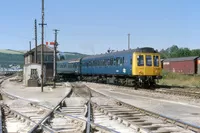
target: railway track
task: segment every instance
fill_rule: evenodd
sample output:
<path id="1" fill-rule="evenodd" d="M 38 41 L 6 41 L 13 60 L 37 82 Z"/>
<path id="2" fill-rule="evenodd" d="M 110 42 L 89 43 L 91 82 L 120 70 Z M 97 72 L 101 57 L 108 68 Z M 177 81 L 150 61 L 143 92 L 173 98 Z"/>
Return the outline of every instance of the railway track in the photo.
<path id="1" fill-rule="evenodd" d="M 100 132 L 105 133 L 111 132 L 134 133 L 138 132 L 143 133 L 173 133 L 177 132 L 182 133 L 200 133 L 200 127 L 196 127 L 192 125 L 182 122 L 142 109 L 133 106 L 104 95 L 97 92 L 93 90 L 82 84 L 76 83 L 72 83 L 72 89 L 69 94 L 60 101 L 57 106 L 51 108 L 43 104 L 29 101 L 22 99 L 26 104 L 19 108 L 15 108 L 16 104 L 10 105 L 7 107 L 3 103 L 2 106 L 4 109 L 2 114 L 10 114 L 5 116 L 4 118 L 11 118 L 11 122 L 14 121 L 13 123 L 20 123 L 22 129 L 27 129 L 29 133 L 38 132 L 48 133 L 61 132 L 75 132 L 79 133 L 90 132 L 96 133 Z M 1 90 L 2 95 L 4 95 L 12 99 L 15 101 L 20 99 L 19 97 L 13 96 Z M 12 116 L 17 116 L 7 113 L 12 111 L 17 112 L 18 116 L 13 118 Z M 28 115 L 22 111 L 22 107 L 27 109 L 29 111 L 29 115 Z M 42 112 L 35 118 L 39 118 L 37 119 L 32 119 L 35 117 L 30 117 L 37 114 L 37 112 Z M 8 121 L 3 122 L 3 127 L 7 127 Z M 34 109 L 36 113 L 31 113 Z M 23 130 L 22 130 L 22 132 L 28 132 Z"/>
<path id="2" fill-rule="evenodd" d="M 200 92 L 189 91 L 181 90 L 169 89 L 171 90 L 167 89 L 159 89 L 154 91 L 157 93 L 167 94 L 174 95 L 185 96 L 195 98 L 197 99 L 200 98 Z"/>
<path id="3" fill-rule="evenodd" d="M 177 132 L 182 133 L 199 133 L 200 131 L 200 127 L 199 127 L 183 122 L 152 112 L 139 108 L 136 107 L 117 100 L 110 97 L 110 98 L 92 90 L 89 88 L 87 89 L 91 91 L 92 95 L 91 96 L 91 103 L 92 117 L 91 121 L 92 121 L 96 124 L 112 129 L 113 131 L 120 132 L 131 132 L 150 133 L 148 132 L 155 133 L 173 133 Z M 77 86 L 77 88 L 87 88 L 82 85 L 81 86 Z M 81 93 L 79 90 L 79 94 Z M 85 91 L 83 94 L 85 95 Z M 75 84 L 74 87 L 76 86 Z"/>
<path id="4" fill-rule="evenodd" d="M 11 133 L 14 132 L 26 133 L 34 128 L 40 120 L 41 120 L 46 116 L 49 111 L 49 110 L 42 108 L 32 106 L 28 103 L 25 103 L 21 106 L 17 105 L 13 106 L 8 106 L 4 104 L 1 105 L 3 109 L 3 120 L 5 124 L 4 131 L 5 132 Z M 22 103 L 22 101 L 19 102 Z"/>
<path id="5" fill-rule="evenodd" d="M 21 99 L 20 104 L 21 105 L 16 104 L 19 99 L 20 98 L 15 96 L 5 93 L 7 92 L 2 93 L 7 95 L 10 99 L 15 99 L 16 103 L 12 103 L 14 104 L 12 105 L 7 106 L 3 104 L 2 105 L 4 112 L 6 112 L 3 119 L 6 126 L 3 127 L 5 131 L 12 132 L 22 132 L 27 133 L 27 132 L 31 133 L 38 132 L 42 132 L 46 133 L 53 132 L 75 132 L 80 133 L 84 132 L 85 128 L 85 121 L 77 118 L 81 116 L 80 111 L 77 110 L 77 108 L 63 107 L 63 103 L 65 99 L 65 98 L 62 99 L 57 106 L 53 108 L 53 109 L 40 104 L 28 101 L 25 99 Z M 68 116 L 63 114 L 68 113 L 72 112 L 72 116 L 68 115 Z M 78 115 L 78 117 L 72 117 L 74 114 L 74 116 Z M 28 104 L 23 104 L 21 103 L 25 102 Z M 14 127 L 19 127 L 17 128 L 12 128 Z M 68 96 L 70 95 L 69 93 Z"/>
<path id="6" fill-rule="evenodd" d="M 190 97 L 198 99 L 200 98 L 200 88 L 192 88 L 182 87 L 181 89 L 179 88 L 175 89 L 177 88 L 169 88 L 159 87 L 153 90 L 149 89 L 145 89 L 141 88 L 139 90 L 145 91 L 147 92 L 154 93 L 167 94 L 172 95 L 183 96 Z M 135 90 L 135 88 L 126 86 L 119 86 L 115 85 L 107 84 L 105 85 L 112 86 L 113 86 L 117 88 L 117 91 L 124 92 L 132 92 L 130 91 Z M 121 88 L 123 87 L 123 89 Z"/>
<path id="7" fill-rule="evenodd" d="M 25 133 L 42 132 L 46 133 L 53 132 L 83 132 L 85 129 L 85 121 L 75 118 L 68 116 L 62 114 L 67 113 L 71 112 L 70 111 L 73 113 L 72 115 L 78 114 L 77 112 L 80 112 L 77 108 L 72 108 L 68 107 L 66 110 L 64 106 L 63 108 L 64 100 L 72 95 L 72 91 L 71 91 L 53 108 L 47 107 L 39 103 L 33 102 L 23 98 L 17 97 L 19 96 L 12 95 L 6 92 L 1 89 L 1 95 L 10 99 L 11 99 L 12 104 L 8 105 L 2 102 L 1 106 L 2 108 L 2 128 L 2 132 L 20 132 Z M 3 78 L 1 83 L 5 80 L 9 78 L 10 77 Z M 81 114 L 79 113 L 79 118 Z"/>
<path id="8" fill-rule="evenodd" d="M 110 132 L 110 130 L 106 128 L 87 121 L 88 115 L 88 101 L 78 98 L 73 96 L 73 90 L 70 91 L 56 106 L 52 108 L 38 102 L 34 102 L 14 95 L 10 94 L 6 92 L 1 89 L 1 94 L 5 97 L 9 98 L 12 104 L 7 105 L 3 103 L 1 104 L 2 110 L 2 132 L 8 132 L 33 133 L 37 132 L 42 133 L 70 133 L 74 132 L 79 133 L 83 133 L 87 131 L 89 132 L 91 126 L 96 132 L 100 132 L 105 133 Z M 75 101 L 73 100 L 78 101 L 79 105 L 71 101 Z M 79 103 L 81 100 L 81 104 Z M 86 126 L 86 122 L 88 126 Z"/>

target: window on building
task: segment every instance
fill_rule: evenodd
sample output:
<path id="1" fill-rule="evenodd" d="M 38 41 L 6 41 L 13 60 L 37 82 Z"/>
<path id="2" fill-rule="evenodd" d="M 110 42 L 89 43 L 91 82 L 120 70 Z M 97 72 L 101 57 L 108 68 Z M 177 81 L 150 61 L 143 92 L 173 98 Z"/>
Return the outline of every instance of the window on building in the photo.
<path id="1" fill-rule="evenodd" d="M 37 69 L 31 69 L 31 75 L 33 75 L 37 74 Z"/>

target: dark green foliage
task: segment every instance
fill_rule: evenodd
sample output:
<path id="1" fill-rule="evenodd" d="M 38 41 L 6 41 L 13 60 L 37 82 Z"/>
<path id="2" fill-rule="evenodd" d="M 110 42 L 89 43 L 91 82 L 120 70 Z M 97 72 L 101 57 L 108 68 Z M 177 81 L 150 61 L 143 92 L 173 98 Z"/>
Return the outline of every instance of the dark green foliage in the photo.
<path id="1" fill-rule="evenodd" d="M 200 49 L 195 49 L 191 50 L 188 48 L 180 48 L 176 45 L 174 45 L 166 49 L 163 49 L 160 51 L 161 55 L 161 59 L 172 58 L 181 57 L 196 56 L 200 56 Z"/>

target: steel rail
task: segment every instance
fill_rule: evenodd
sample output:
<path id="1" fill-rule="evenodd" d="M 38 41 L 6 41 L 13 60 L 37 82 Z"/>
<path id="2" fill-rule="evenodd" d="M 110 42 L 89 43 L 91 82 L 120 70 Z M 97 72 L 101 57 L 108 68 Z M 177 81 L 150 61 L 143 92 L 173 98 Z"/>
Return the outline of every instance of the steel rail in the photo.
<path id="1" fill-rule="evenodd" d="M 1 104 L 1 106 L 5 106 L 7 108 L 8 108 L 8 110 L 13 114 L 11 115 L 15 115 L 13 116 L 17 115 L 24 118 L 25 119 L 34 124 L 38 124 L 36 122 L 32 120 L 28 117 L 22 114 L 21 113 L 14 110 L 10 109 L 4 105 L 5 104 Z M 42 125 L 42 128 L 46 131 L 51 132 L 49 133 L 54 133 L 57 131 L 52 130 L 54 129 L 49 128 L 44 125 Z"/>
<path id="2" fill-rule="evenodd" d="M 90 127 L 91 115 L 91 105 L 90 100 L 88 101 L 87 110 L 88 110 L 87 115 L 87 128 L 86 126 L 87 130 L 87 133 L 90 133 L 91 129 L 90 131 Z"/>
<path id="3" fill-rule="evenodd" d="M 0 119 L 1 119 L 0 122 L 0 133 L 3 133 L 4 131 L 3 124 L 2 120 L 3 122 L 3 112 L 2 114 L 3 110 L 2 106 L 0 106 L 0 116 L 1 114 Z"/>
<path id="4" fill-rule="evenodd" d="M 91 91 L 92 90 L 88 88 L 89 94 L 89 101 L 86 97 L 85 99 L 87 100 L 87 112 L 88 110 L 87 115 L 87 120 L 83 120 L 87 122 L 86 131 L 88 133 L 90 133 L 91 129 L 91 126 L 94 130 L 95 129 L 105 132 L 103 133 L 120 133 L 114 130 L 101 125 L 95 123 L 91 121 L 91 113 L 92 115 L 91 110 L 92 109 L 91 105 L 93 102 L 91 100 L 92 95 Z M 81 97 L 83 97 L 79 94 L 75 93 L 77 95 Z M 77 86 L 72 85 L 72 88 L 74 88 Z M 74 116 L 67 115 L 67 116 L 74 117 Z M 82 118 L 77 118 L 80 119 Z"/>
<path id="5" fill-rule="evenodd" d="M 70 96 L 72 93 L 72 88 L 69 93 L 63 98 L 62 98 L 58 104 L 47 114 L 44 118 L 37 123 L 37 125 L 36 125 L 32 128 L 33 129 L 28 132 L 29 133 L 34 133 L 41 125 L 42 124 L 48 119 L 48 117 L 52 115 L 57 108 L 59 108 L 65 99 L 65 98 Z"/>
<path id="6" fill-rule="evenodd" d="M 189 123 L 174 119 L 175 118 L 172 118 L 165 116 L 164 115 L 153 112 L 137 107 L 124 102 L 116 99 L 110 96 L 108 96 L 92 89 L 86 85 L 90 90 L 100 94 L 106 97 L 110 97 L 109 98 L 114 100 L 118 105 L 121 105 L 127 107 L 131 109 L 134 109 L 146 115 L 151 116 L 155 118 L 157 118 L 169 123 L 176 125 L 185 129 L 188 129 L 195 132 L 200 133 L 200 126 L 194 125 Z"/>
<path id="7" fill-rule="evenodd" d="M 22 117 L 32 123 L 37 124 L 36 122 L 32 120 L 28 117 L 24 115 L 17 111 L 13 110 L 8 107 L 3 103 L 1 105 L 0 103 L 2 109 L 3 108 L 8 110 L 14 115 L 18 115 Z"/>
<path id="8" fill-rule="evenodd" d="M 72 94 L 72 88 L 70 91 L 59 103 L 57 106 L 52 109 L 52 108 L 42 105 L 40 105 L 36 102 L 20 97 L 6 92 L 0 89 L 1 92 L 5 95 L 13 99 L 21 99 L 23 100 L 33 102 L 30 104 L 33 104 L 37 106 L 39 106 L 52 110 L 52 111 L 47 114 L 40 122 L 37 123 L 33 122 L 36 124 L 29 133 L 34 133 L 40 126 L 41 128 L 42 129 L 51 133 L 53 133 L 58 132 L 45 125 L 44 124 L 46 120 L 48 120 L 50 115 L 54 113 L 62 116 L 62 117 L 64 116 L 72 119 L 76 119 L 80 121 L 80 120 L 86 122 L 88 125 L 88 127 L 84 128 L 88 131 L 90 131 L 92 126 L 93 129 L 96 129 L 104 132 L 105 133 L 118 133 L 118 132 L 112 129 L 110 129 L 104 126 L 100 125 L 97 124 L 89 120 L 91 119 L 91 118 L 84 119 L 76 117 L 77 116 L 74 116 L 66 114 L 62 114 L 62 112 L 55 111 L 63 101 L 64 99 L 70 95 L 71 92 Z M 89 89 L 90 95 L 90 99 L 91 97 L 91 92 Z M 90 102 L 90 107 L 88 109 L 90 108 L 91 111 L 91 104 Z M 90 115 L 88 116 L 91 116 L 91 112 L 89 113 Z M 88 119 L 88 121 L 86 120 Z"/>

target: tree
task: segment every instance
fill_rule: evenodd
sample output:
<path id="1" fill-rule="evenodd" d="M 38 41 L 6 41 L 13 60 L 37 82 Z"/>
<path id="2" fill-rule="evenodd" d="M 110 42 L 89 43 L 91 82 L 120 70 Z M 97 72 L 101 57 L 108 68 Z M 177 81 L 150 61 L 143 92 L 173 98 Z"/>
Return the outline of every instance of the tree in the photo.
<path id="1" fill-rule="evenodd" d="M 172 46 L 166 49 L 162 49 L 160 52 L 161 56 L 162 59 L 169 58 L 183 57 L 194 56 L 200 56 L 200 49 L 195 49 L 191 50 L 188 48 L 180 48 L 176 45 L 172 45 Z"/>

